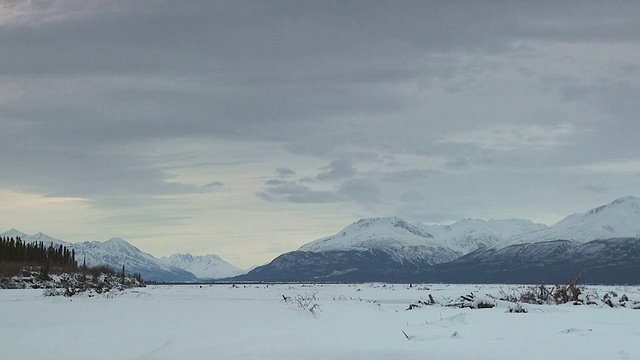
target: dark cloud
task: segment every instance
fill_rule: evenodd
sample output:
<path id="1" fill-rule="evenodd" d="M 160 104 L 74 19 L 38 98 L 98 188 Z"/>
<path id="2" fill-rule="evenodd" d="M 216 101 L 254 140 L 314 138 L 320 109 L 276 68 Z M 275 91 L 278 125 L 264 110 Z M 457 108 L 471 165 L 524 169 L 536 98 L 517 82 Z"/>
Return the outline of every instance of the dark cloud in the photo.
<path id="1" fill-rule="evenodd" d="M 281 167 L 276 169 L 276 172 L 279 176 L 286 177 L 295 175 L 296 173 L 295 171 L 289 168 L 285 167 Z"/>
<path id="2" fill-rule="evenodd" d="M 223 187 L 224 185 L 224 184 L 218 181 L 214 181 L 205 185 L 206 188 L 218 189 Z"/>
<path id="3" fill-rule="evenodd" d="M 358 174 L 351 160 L 337 160 L 332 162 L 327 166 L 321 169 L 327 170 L 316 176 L 316 180 L 306 177 L 302 177 L 296 180 L 283 179 L 296 173 L 292 170 L 286 171 L 286 176 L 268 179 L 264 183 L 264 189 L 257 193 L 258 197 L 267 201 L 280 201 L 296 203 L 313 203 L 346 202 L 363 205 L 368 205 L 380 202 L 382 191 L 375 181 L 362 178 L 352 178 Z M 331 190 L 317 190 L 317 188 L 327 188 L 327 183 L 331 183 Z M 276 169 L 277 174 L 281 173 L 280 169 Z"/>
<path id="4" fill-rule="evenodd" d="M 257 196 L 263 200 L 268 201 L 281 201 L 295 203 L 327 203 L 341 201 L 341 199 L 334 193 L 330 191 L 324 191 L 314 190 L 307 186 L 297 181 L 288 181 L 268 180 L 265 184 L 265 188 L 261 191 L 257 193 Z"/>
<path id="5" fill-rule="evenodd" d="M 399 202 L 393 211 L 437 218 L 437 211 L 457 216 L 468 203 L 462 201 L 425 211 L 425 200 L 436 205 L 450 186 L 465 192 L 457 197 L 472 198 L 471 190 L 502 197 L 501 178 L 526 183 L 532 178 L 518 172 L 551 172 L 596 163 L 638 158 L 640 66 L 635 56 L 640 42 L 640 3 L 628 1 L 570 3 L 553 1 L 371 2 L 258 2 L 216 1 L 162 2 L 146 1 L 29 2 L 38 9 L 0 25 L 0 187 L 46 195 L 84 198 L 101 207 L 160 207 L 157 197 L 210 192 L 225 186 L 211 178 L 225 179 L 217 171 L 233 171 L 234 167 L 258 165 L 238 158 L 235 149 L 265 149 L 264 158 L 292 166 L 277 168 L 273 177 L 263 182 L 265 173 L 250 172 L 261 183 L 258 195 L 262 200 L 298 203 L 343 203 L 366 205 Z M 161 154 L 175 141 L 198 139 L 185 158 L 150 157 L 137 151 L 137 144 L 153 142 Z M 331 162 L 317 173 L 298 174 L 295 164 L 268 152 L 275 148 L 284 149 L 298 161 Z M 202 143 L 232 142 L 234 149 L 203 155 Z M 190 167 L 205 172 L 195 186 L 175 174 Z M 384 161 L 395 156 L 412 158 L 400 167 Z M 582 185 L 602 182 L 564 178 Z M 559 187 L 550 180 L 538 192 Z M 475 175 L 483 179 L 484 188 L 475 185 Z M 393 187 L 399 184 L 409 187 L 401 192 Z M 577 187 L 588 192 L 597 188 Z"/>
<path id="6" fill-rule="evenodd" d="M 323 172 L 317 175 L 316 178 L 321 181 L 340 179 L 344 178 L 351 177 L 357 174 L 357 170 L 354 166 L 351 160 L 343 159 L 333 161 L 325 167 L 322 168 Z"/>

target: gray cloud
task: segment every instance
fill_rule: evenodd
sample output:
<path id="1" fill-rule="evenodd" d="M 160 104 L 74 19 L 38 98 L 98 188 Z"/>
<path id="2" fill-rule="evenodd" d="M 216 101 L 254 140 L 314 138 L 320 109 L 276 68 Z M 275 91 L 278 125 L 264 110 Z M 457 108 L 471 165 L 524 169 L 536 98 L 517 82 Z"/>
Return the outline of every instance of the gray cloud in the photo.
<path id="1" fill-rule="evenodd" d="M 76 197 L 88 200 L 94 207 L 131 214 L 140 224 L 167 219 L 178 227 L 181 217 L 167 211 L 167 198 L 212 193 L 242 198 L 245 209 L 260 203 L 333 204 L 354 215 L 402 215 L 433 221 L 472 216 L 500 216 L 496 208 L 519 211 L 524 203 L 581 202 L 584 197 L 637 192 L 637 176 L 630 179 L 626 168 L 637 164 L 640 151 L 637 95 L 640 91 L 640 4 L 632 1 L 537 2 L 412 2 L 271 2 L 203 1 L 176 2 L 138 1 L 63 1 L 23 3 L 18 10 L 7 6 L 0 20 L 0 189 L 50 196 Z M 619 164 L 614 175 L 600 164 Z"/>
<path id="2" fill-rule="evenodd" d="M 296 203 L 327 203 L 341 201 L 341 199 L 334 193 L 330 191 L 323 191 L 313 190 L 309 187 L 297 181 L 286 181 L 273 179 L 267 181 L 265 184 L 266 186 L 263 191 L 257 192 L 257 196 L 263 200 L 268 201 L 282 201 Z"/>
<path id="3" fill-rule="evenodd" d="M 285 167 L 281 167 L 276 169 L 276 172 L 279 176 L 286 177 L 295 175 L 296 173 L 295 171 L 289 168 Z"/>
<path id="4" fill-rule="evenodd" d="M 459 157 L 458 158 L 452 159 L 448 161 L 445 165 L 447 167 L 456 170 L 465 170 L 469 168 L 469 161 L 467 158 Z"/>
<path id="5" fill-rule="evenodd" d="M 321 181 L 330 180 L 340 179 L 353 176 L 357 174 L 357 169 L 353 165 L 352 160 L 342 159 L 333 161 L 325 167 L 321 169 L 325 171 L 317 175 L 316 178 Z"/>
<path id="6" fill-rule="evenodd" d="M 358 204 L 370 205 L 379 203 L 381 201 L 382 191 L 375 182 L 367 179 L 359 178 L 354 179 L 349 179 L 343 182 L 340 186 L 338 193 Z"/>
<path id="7" fill-rule="evenodd" d="M 416 169 L 411 169 L 388 172 L 382 175 L 382 180 L 393 183 L 401 182 L 405 182 L 418 179 L 422 179 L 431 177 L 435 175 L 441 174 L 441 172 L 433 169 L 425 168 L 414 168 Z"/>
<path id="8" fill-rule="evenodd" d="M 205 185 L 206 188 L 218 189 L 223 187 L 224 185 L 224 184 L 218 181 L 214 181 Z"/>
<path id="9" fill-rule="evenodd" d="M 4 172 L 0 182 L 3 186 L 23 191 L 41 193 L 51 196 L 91 198 L 111 196 L 116 197 L 123 195 L 143 195 L 150 196 L 170 194 L 200 193 L 206 191 L 202 187 L 171 181 L 171 177 L 152 164 L 128 156 L 91 154 L 50 150 L 11 149 L 0 156 L 0 167 L 12 170 Z"/>

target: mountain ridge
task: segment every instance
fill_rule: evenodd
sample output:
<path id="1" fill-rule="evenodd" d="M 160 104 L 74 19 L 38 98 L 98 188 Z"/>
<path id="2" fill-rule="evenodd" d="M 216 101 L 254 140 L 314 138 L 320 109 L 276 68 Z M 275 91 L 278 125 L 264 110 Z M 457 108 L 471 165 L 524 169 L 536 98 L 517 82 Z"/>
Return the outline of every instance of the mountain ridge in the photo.
<path id="1" fill-rule="evenodd" d="M 246 273 L 246 271 L 229 263 L 216 254 L 196 255 L 182 253 L 180 254 L 173 254 L 168 257 L 163 257 L 158 259 L 173 266 L 184 269 L 192 273 L 202 280 L 211 280 L 228 278 L 244 274 Z"/>
<path id="2" fill-rule="evenodd" d="M 570 215 L 550 226 L 521 219 L 489 220 L 464 219 L 448 225 L 429 225 L 409 222 L 398 217 L 360 219 L 333 235 L 304 244 L 297 250 L 279 255 L 269 263 L 255 268 L 245 274 L 231 278 L 244 271 L 226 262 L 216 255 L 195 256 L 188 254 L 178 254 L 158 259 L 119 238 L 112 238 L 104 242 L 68 243 L 40 233 L 30 236 L 12 228 L 2 236 L 21 236 L 26 241 L 40 241 L 64 245 L 75 250 L 78 263 L 86 260 L 88 265 L 106 263 L 118 269 L 125 262 L 128 271 L 141 272 L 146 279 L 161 278 L 161 281 L 188 281 L 227 278 L 242 281 L 372 281 L 428 279 L 432 281 L 450 281 L 457 279 L 470 279 L 484 281 L 533 279 L 542 274 L 553 280 L 552 271 L 573 271 L 578 267 L 590 268 L 592 279 L 609 281 L 621 272 L 632 272 L 624 279 L 633 279 L 634 272 L 640 274 L 640 239 L 640 199 L 633 196 L 626 196 L 584 212 Z"/>
<path id="3" fill-rule="evenodd" d="M 245 272 L 230 264 L 218 256 L 213 254 L 202 256 L 204 258 L 209 256 L 210 262 L 210 269 L 216 268 L 214 261 L 219 259 L 220 265 L 215 272 L 200 271 L 201 278 L 187 269 L 167 262 L 141 250 L 124 239 L 117 237 L 113 237 L 105 241 L 88 241 L 72 243 L 51 237 L 41 232 L 31 235 L 24 233 L 14 228 L 0 234 L 5 237 L 19 237 L 26 242 L 38 242 L 42 241 L 45 245 L 52 244 L 56 246 L 62 245 L 75 251 L 76 261 L 80 264 L 86 263 L 87 266 L 108 265 L 117 270 L 124 265 L 127 272 L 134 273 L 140 273 L 145 280 L 152 281 L 193 281 L 226 278 L 238 275 Z M 182 263 L 186 268 L 189 264 Z M 192 257 L 196 259 L 200 257 Z"/>
<path id="4" fill-rule="evenodd" d="M 580 272 L 580 268 L 591 268 L 585 278 L 591 281 L 616 282 L 615 278 L 640 283 L 640 277 L 624 276 L 631 269 L 640 275 L 640 251 L 636 251 L 640 243 L 640 198 L 627 196 L 587 211 L 570 215 L 550 226 L 519 219 L 497 220 L 462 220 L 450 225 L 427 225 L 407 222 L 397 217 L 364 219 L 353 223 L 334 235 L 310 242 L 293 251 L 276 257 L 271 263 L 254 269 L 237 280 L 294 281 L 421 281 L 453 281 L 465 279 L 482 282 L 502 281 L 519 282 L 532 279 L 558 281 L 557 272 Z M 619 262 L 613 254 L 627 254 Z M 593 253 L 594 249 L 602 249 L 602 253 Z"/>

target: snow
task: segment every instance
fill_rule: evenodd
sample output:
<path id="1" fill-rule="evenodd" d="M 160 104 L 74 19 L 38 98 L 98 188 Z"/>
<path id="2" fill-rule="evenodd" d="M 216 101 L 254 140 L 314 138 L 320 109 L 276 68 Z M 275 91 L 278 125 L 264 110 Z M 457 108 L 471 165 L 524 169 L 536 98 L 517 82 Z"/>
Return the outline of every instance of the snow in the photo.
<path id="1" fill-rule="evenodd" d="M 541 230 L 548 227 L 543 224 L 534 223 L 529 220 L 517 219 L 495 220 L 488 220 L 468 219 L 459 221 L 451 225 L 436 225 L 429 227 L 430 231 L 436 238 L 440 239 L 453 249 L 466 254 L 481 248 L 492 246 L 518 234 L 527 233 Z"/>
<path id="2" fill-rule="evenodd" d="M 14 228 L 11 229 L 1 234 L 3 237 L 7 237 L 11 238 L 11 237 L 15 238 L 17 237 L 24 238 L 28 236 L 28 235 Z"/>
<path id="3" fill-rule="evenodd" d="M 86 266 L 108 265 L 118 270 L 124 263 L 130 271 L 143 273 L 144 277 L 148 280 L 175 281 L 194 281 L 196 276 L 203 275 L 201 279 L 219 279 L 243 274 L 247 272 L 238 268 L 227 262 L 216 255 L 211 254 L 203 256 L 192 256 L 188 254 L 182 254 L 182 261 L 176 261 L 165 259 L 158 259 L 152 255 L 142 251 L 125 240 L 115 237 L 103 242 L 97 241 L 90 241 L 71 243 L 56 239 L 40 232 L 33 235 L 28 235 L 15 229 L 0 234 L 4 237 L 19 237 L 26 242 L 42 242 L 46 245 L 51 243 L 55 246 L 62 245 L 75 251 L 77 260 L 79 264 L 86 262 Z M 199 273 L 194 275 L 189 268 Z M 191 261 L 185 261 L 190 257 Z"/>
<path id="4" fill-rule="evenodd" d="M 149 254 L 141 251 L 136 247 L 121 239 L 117 238 L 113 238 L 104 242 L 94 241 L 87 241 L 73 244 L 73 247 L 76 251 L 76 258 L 80 263 L 86 259 L 87 266 L 94 266 L 104 264 L 110 264 L 118 269 L 122 264 L 127 264 L 130 266 L 135 266 L 155 268 L 168 269 L 168 265 L 159 262 L 156 258 Z"/>
<path id="5" fill-rule="evenodd" d="M 160 260 L 172 266 L 186 270 L 194 274 L 200 279 L 219 279 L 228 278 L 244 274 L 248 271 L 239 268 L 227 262 L 218 256 L 213 254 L 211 254 L 200 256 L 196 256 L 189 254 L 174 254 L 169 257 L 163 257 Z"/>
<path id="6" fill-rule="evenodd" d="M 412 224 L 394 216 L 389 218 L 382 218 L 362 219 L 350 225 L 338 233 L 332 236 L 317 240 L 302 246 L 299 250 L 304 251 L 317 252 L 339 250 L 360 250 L 382 248 L 386 247 L 391 243 L 401 243 L 408 246 L 430 245 L 435 246 L 441 245 L 439 242 L 432 240 L 433 236 L 427 232 L 425 228 L 420 226 L 420 224 Z"/>
<path id="7" fill-rule="evenodd" d="M 499 302 L 493 309 L 464 309 L 433 305 L 407 311 L 408 304 L 427 299 L 430 293 L 439 302 L 473 292 L 479 296 L 498 295 L 500 287 L 493 285 L 455 285 L 438 284 L 414 286 L 385 284 L 332 285 L 208 285 L 152 286 L 99 297 L 42 297 L 42 290 L 0 290 L 0 338 L 3 344 L 2 357 L 10 359 L 212 359 L 424 359 L 538 359 L 550 357 L 564 359 L 640 359 L 640 329 L 640 310 L 594 305 L 522 305 L 530 312 L 522 314 L 507 313 L 509 303 Z M 319 307 L 314 314 L 297 306 L 294 301 L 284 302 L 283 297 L 314 296 Z M 611 289 L 636 301 L 640 300 L 640 287 L 588 287 L 601 294 Z M 511 286 L 502 285 L 502 290 L 510 290 Z"/>
<path id="8" fill-rule="evenodd" d="M 503 248 L 511 245 L 556 240 L 568 240 L 580 243 L 585 243 L 590 241 L 617 238 L 640 238 L 640 198 L 628 196 L 614 200 L 610 203 L 585 212 L 571 215 L 551 226 L 520 219 L 490 220 L 468 219 L 459 221 L 450 225 L 427 225 L 420 223 L 411 223 L 396 217 L 365 219 L 355 222 L 336 234 L 303 245 L 299 250 L 304 251 L 317 252 L 341 250 L 366 250 L 375 249 L 397 254 L 399 258 L 413 258 L 428 257 L 430 253 L 428 249 L 439 249 L 438 253 L 443 254 L 437 263 L 453 260 L 446 257 L 456 258 L 482 248 L 490 247 Z"/>
<path id="9" fill-rule="evenodd" d="M 515 236 L 502 246 L 518 243 L 524 243 L 554 240 L 569 240 L 581 243 L 597 240 L 617 238 L 640 238 L 640 198 L 629 196 L 614 200 L 610 203 L 582 213 L 578 213 L 568 216 L 559 222 L 545 229 Z"/>
<path id="10" fill-rule="evenodd" d="M 298 250 L 303 251 L 318 252 L 340 250 L 366 250 L 373 249 L 391 252 L 393 247 L 400 248 L 407 248 L 414 252 L 423 252 L 428 256 L 432 253 L 427 248 L 440 248 L 448 250 L 453 258 L 442 260 L 449 261 L 461 255 L 502 242 L 513 235 L 544 229 L 545 225 L 532 223 L 528 220 L 513 219 L 488 221 L 475 219 L 462 220 L 450 225 L 427 225 L 420 223 L 411 223 L 396 217 L 384 218 L 362 219 L 350 225 L 335 235 L 317 240 L 304 245 Z M 419 256 L 414 253 L 414 258 Z"/>

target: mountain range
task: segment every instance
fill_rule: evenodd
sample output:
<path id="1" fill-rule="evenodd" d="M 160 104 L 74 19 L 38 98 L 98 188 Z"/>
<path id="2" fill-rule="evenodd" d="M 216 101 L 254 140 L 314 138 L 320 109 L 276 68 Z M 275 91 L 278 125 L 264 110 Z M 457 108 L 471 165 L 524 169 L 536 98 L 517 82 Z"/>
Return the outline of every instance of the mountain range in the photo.
<path id="1" fill-rule="evenodd" d="M 117 270 L 125 264 L 126 271 L 132 273 L 140 273 L 145 280 L 174 282 L 208 280 L 233 277 L 245 273 L 245 271 L 232 265 L 216 255 L 194 256 L 190 254 L 177 254 L 159 259 L 141 250 L 120 238 L 113 238 L 104 242 L 94 241 L 89 241 L 73 243 L 50 237 L 42 233 L 28 235 L 15 229 L 12 229 L 1 234 L 4 237 L 15 238 L 19 237 L 26 242 L 42 242 L 47 245 L 52 243 L 56 246 L 62 245 L 75 251 L 76 259 L 80 265 L 84 263 L 88 266 L 108 265 Z"/>
<path id="2" fill-rule="evenodd" d="M 408 222 L 396 217 L 359 220 L 334 235 L 305 244 L 296 251 L 281 255 L 268 264 L 254 269 L 236 280 L 267 281 L 319 281 L 358 282 L 362 281 L 478 283 L 505 282 L 514 283 L 565 282 L 581 273 L 584 281 L 598 283 L 640 283 L 640 199 L 628 196 L 588 211 L 571 215 L 551 226 L 518 219 L 498 220 L 462 220 L 450 225 L 429 225 Z"/>
<path id="3" fill-rule="evenodd" d="M 550 226 L 519 219 L 493 220 L 466 219 L 447 225 L 429 225 L 409 222 L 397 217 L 362 219 L 348 226 L 334 235 L 307 243 L 297 250 L 280 255 L 266 265 L 257 267 L 248 272 L 233 266 L 216 255 L 194 256 L 190 254 L 177 254 L 159 259 L 118 238 L 102 242 L 69 243 L 40 233 L 30 236 L 13 229 L 1 234 L 6 237 L 20 237 L 27 242 L 40 241 L 62 245 L 75 250 L 77 260 L 90 266 L 106 264 L 118 269 L 125 263 L 128 272 L 139 272 L 146 280 L 165 281 L 190 281 L 224 279 L 230 281 L 327 282 L 364 282 L 368 281 L 405 282 L 488 283 L 562 283 L 582 273 L 582 281 L 593 283 L 640 284 L 640 198 L 628 196 L 585 212 L 573 214 Z"/>

